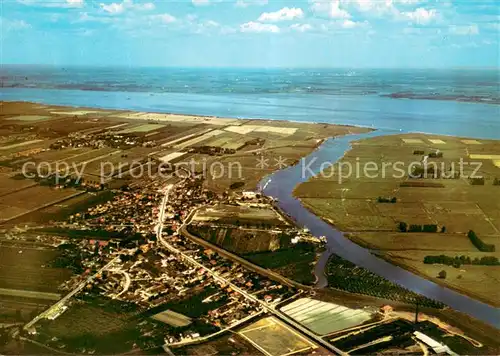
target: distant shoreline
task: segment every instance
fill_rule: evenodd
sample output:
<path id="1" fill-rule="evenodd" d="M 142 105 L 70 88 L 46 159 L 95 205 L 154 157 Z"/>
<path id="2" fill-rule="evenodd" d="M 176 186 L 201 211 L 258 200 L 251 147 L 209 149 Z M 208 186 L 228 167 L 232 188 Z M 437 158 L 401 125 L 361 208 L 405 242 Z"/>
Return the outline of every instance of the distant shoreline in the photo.
<path id="1" fill-rule="evenodd" d="M 8 100 L 0 100 L 0 108 L 3 103 L 35 105 L 39 105 L 51 108 L 55 110 L 64 110 L 70 108 L 85 111 L 101 111 L 108 115 L 113 115 L 108 112 L 120 113 L 130 113 L 155 114 L 170 115 L 176 117 L 187 117 L 192 118 L 215 119 L 244 120 L 256 120 L 304 124 L 329 125 L 333 126 L 358 128 L 367 129 L 371 131 L 375 131 L 378 129 L 376 128 L 364 125 L 344 124 L 315 121 L 283 120 L 277 119 L 249 117 L 234 117 L 228 116 L 206 115 L 187 113 L 161 112 L 162 111 L 150 111 L 127 109 L 121 109 L 102 107 L 95 107 L 72 105 L 46 104 L 47 103 L 32 101 Z M 129 118 L 129 120 L 146 121 L 162 121 L 160 120 L 135 118 Z"/>

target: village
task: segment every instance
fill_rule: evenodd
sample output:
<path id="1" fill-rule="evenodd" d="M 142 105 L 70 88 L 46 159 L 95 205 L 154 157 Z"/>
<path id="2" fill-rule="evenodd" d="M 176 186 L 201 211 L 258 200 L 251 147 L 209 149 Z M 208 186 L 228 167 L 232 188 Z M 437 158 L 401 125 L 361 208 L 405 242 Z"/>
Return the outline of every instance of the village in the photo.
<path id="1" fill-rule="evenodd" d="M 141 187 L 128 188 L 118 192 L 113 199 L 69 217 L 68 221 L 46 231 L 54 233 L 63 231 L 71 237 L 95 236 L 91 239 L 53 239 L 52 244 L 57 245 L 63 252 L 63 257 L 58 260 L 69 263 L 64 267 L 71 267 L 81 272 L 62 284 L 60 290 L 68 292 L 78 290 L 74 297 L 78 299 L 90 296 L 108 298 L 128 304 L 134 304 L 142 311 L 163 309 L 150 317 L 166 324 L 164 337 L 165 345 L 183 343 L 205 337 L 207 332 L 215 332 L 237 326 L 265 311 L 260 303 L 265 303 L 272 307 L 300 292 L 296 288 L 282 284 L 253 272 L 207 248 L 188 240 L 179 233 L 180 225 L 196 207 L 223 204 L 236 206 L 240 203 L 247 204 L 255 209 L 265 209 L 267 199 L 253 192 L 238 194 L 225 193 L 217 195 L 203 188 L 201 179 L 195 177 L 177 181 L 164 212 L 162 234 L 171 246 L 181 253 L 176 253 L 164 248 L 157 238 L 154 229 L 159 218 L 161 201 L 160 184 L 154 180 Z M 61 303 L 44 314 L 44 319 L 54 321 L 70 311 L 75 300 L 69 299 L 66 303 Z M 44 321 L 41 333 L 34 324 L 25 329 L 35 338 L 44 334 Z M 188 308 L 189 317 L 176 312 Z M 186 254 L 199 264 L 195 266 L 186 259 Z M 306 235 L 303 231 L 296 229 L 297 237 Z M 165 305 L 173 305 L 173 310 L 165 309 Z M 58 340 L 58 348 L 67 347 Z"/>

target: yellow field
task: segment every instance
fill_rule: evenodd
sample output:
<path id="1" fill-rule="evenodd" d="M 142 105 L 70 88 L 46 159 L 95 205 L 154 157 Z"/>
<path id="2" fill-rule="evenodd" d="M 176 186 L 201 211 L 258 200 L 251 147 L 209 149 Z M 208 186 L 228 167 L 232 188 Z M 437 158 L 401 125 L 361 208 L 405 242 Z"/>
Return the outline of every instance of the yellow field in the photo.
<path id="1" fill-rule="evenodd" d="M 185 123 L 198 124 L 202 123 L 204 124 L 222 126 L 239 123 L 237 119 L 233 119 L 213 117 L 204 117 L 188 115 L 166 114 L 155 113 L 137 112 L 130 112 L 132 113 L 120 114 L 116 116 L 118 117 L 128 119 L 132 119 L 147 120 Z"/>
<path id="2" fill-rule="evenodd" d="M 440 139 L 429 139 L 430 142 L 434 144 L 446 144 L 446 142 Z"/>
<path id="3" fill-rule="evenodd" d="M 500 154 L 471 154 L 470 153 L 469 158 L 473 159 L 484 160 L 500 160 Z"/>
<path id="4" fill-rule="evenodd" d="M 159 124 L 144 124 L 142 125 L 136 126 L 124 129 L 124 130 L 118 132 L 120 133 L 124 133 L 143 132 L 149 132 L 155 130 L 161 129 L 161 128 L 165 127 L 165 125 Z"/>
<path id="5" fill-rule="evenodd" d="M 421 144 L 424 142 L 420 139 L 419 139 L 405 138 L 407 139 L 402 139 L 404 143 L 411 144 Z"/>
<path id="6" fill-rule="evenodd" d="M 172 152 L 161 157 L 160 160 L 165 163 L 167 163 L 171 161 L 186 155 L 186 153 L 184 152 Z"/>
<path id="7" fill-rule="evenodd" d="M 250 125 L 247 124 L 239 126 L 230 126 L 225 128 L 226 131 L 237 133 L 243 135 L 248 134 L 252 132 L 271 133 L 288 136 L 294 134 L 299 129 L 294 127 L 280 127 L 264 125 Z"/>
<path id="8" fill-rule="evenodd" d="M 266 317 L 250 325 L 239 331 L 239 334 L 247 340 L 261 352 L 268 356 L 278 356 L 309 352 L 317 348 L 316 345 L 284 324 L 274 317 Z"/>
<path id="9" fill-rule="evenodd" d="M 472 140 L 466 139 L 468 140 L 461 140 L 461 142 L 467 145 L 481 145 L 482 143 L 476 140 Z"/>
<path id="10" fill-rule="evenodd" d="M 200 136 L 196 137 L 184 142 L 180 143 L 176 145 L 175 146 L 176 149 L 183 149 L 194 145 L 203 141 L 219 135 L 224 133 L 224 131 L 216 129 L 217 130 L 212 130 Z"/>

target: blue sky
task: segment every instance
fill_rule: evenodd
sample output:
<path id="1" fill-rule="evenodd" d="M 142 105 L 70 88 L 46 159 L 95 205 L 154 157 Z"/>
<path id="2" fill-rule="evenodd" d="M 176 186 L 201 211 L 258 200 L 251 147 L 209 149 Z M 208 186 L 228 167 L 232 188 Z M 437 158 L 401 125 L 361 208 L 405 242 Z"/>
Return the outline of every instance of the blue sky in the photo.
<path id="1" fill-rule="evenodd" d="M 32 64 L 75 65 L 266 67 L 499 67 L 500 4 L 498 0 L 302 0 L 293 1 L 273 0 L 99 0 L 2 0 L 1 23 L 1 63 L 27 63 Z"/>

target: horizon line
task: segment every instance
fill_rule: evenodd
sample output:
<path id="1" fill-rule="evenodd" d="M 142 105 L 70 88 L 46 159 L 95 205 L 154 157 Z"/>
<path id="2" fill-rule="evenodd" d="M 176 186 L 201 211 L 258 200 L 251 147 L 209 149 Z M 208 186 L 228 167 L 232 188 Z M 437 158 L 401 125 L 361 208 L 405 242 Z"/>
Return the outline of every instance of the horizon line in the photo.
<path id="1" fill-rule="evenodd" d="M 124 64 L 107 64 L 103 65 L 95 64 L 59 64 L 37 63 L 1 63 L 0 69 L 6 67 L 39 67 L 74 68 L 78 67 L 83 68 L 130 68 L 137 69 L 141 68 L 160 69 L 249 69 L 280 70 L 303 69 L 332 70 L 338 69 L 347 70 L 422 70 L 493 70 L 500 71 L 500 67 L 490 66 L 464 66 L 442 67 L 409 67 L 399 66 L 395 67 L 365 66 L 360 66 L 356 67 L 350 66 L 171 66 L 167 65 L 163 66 L 157 65 L 140 65 L 132 66 Z"/>

